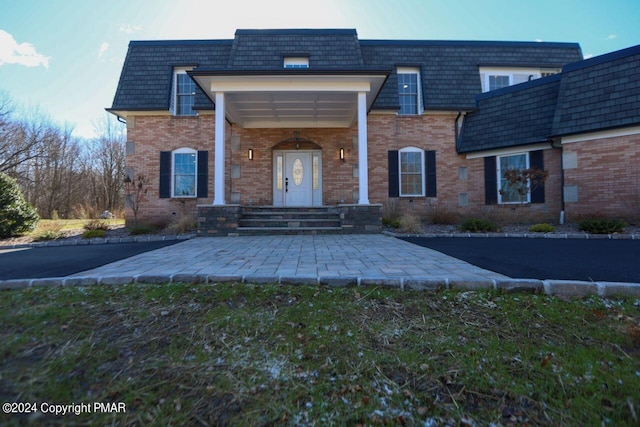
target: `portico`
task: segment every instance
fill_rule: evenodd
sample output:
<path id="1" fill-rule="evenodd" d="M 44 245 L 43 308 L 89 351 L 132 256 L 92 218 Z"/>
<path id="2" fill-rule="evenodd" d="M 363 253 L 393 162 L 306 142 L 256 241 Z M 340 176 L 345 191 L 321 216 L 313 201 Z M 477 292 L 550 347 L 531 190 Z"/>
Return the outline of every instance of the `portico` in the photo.
<path id="1" fill-rule="evenodd" d="M 270 129 L 277 128 L 288 129 L 349 128 L 357 125 L 357 147 L 358 205 L 369 205 L 368 170 L 367 115 L 390 71 L 372 70 L 344 71 L 296 69 L 274 70 L 266 74 L 258 74 L 244 70 L 236 71 L 198 69 L 188 72 L 191 77 L 215 104 L 214 161 L 214 189 L 213 206 L 227 206 L 225 179 L 226 168 L 225 157 L 225 123 L 244 129 Z M 311 206 L 313 197 L 306 198 L 301 195 L 298 203 Z M 311 165 L 312 152 L 300 157 L 302 163 L 306 158 Z M 282 176 L 283 180 L 293 180 L 293 176 Z M 295 161 L 292 156 L 291 161 L 292 168 Z M 274 169 L 274 180 L 278 179 Z M 277 168 L 277 160 L 272 163 Z"/>

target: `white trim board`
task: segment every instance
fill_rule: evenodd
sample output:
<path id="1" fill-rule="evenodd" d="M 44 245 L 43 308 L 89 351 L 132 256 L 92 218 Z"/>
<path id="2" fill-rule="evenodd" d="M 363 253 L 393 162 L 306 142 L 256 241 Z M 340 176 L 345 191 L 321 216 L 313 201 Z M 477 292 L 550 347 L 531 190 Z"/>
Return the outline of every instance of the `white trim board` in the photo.
<path id="1" fill-rule="evenodd" d="M 517 154 L 540 150 L 543 149 L 552 149 L 550 143 L 539 143 L 530 145 L 504 148 L 472 153 L 466 155 L 467 160 L 473 159 L 482 158 L 493 156 L 500 156 Z"/>
<path id="2" fill-rule="evenodd" d="M 632 126 L 628 127 L 610 130 L 600 131 L 596 132 L 584 133 L 576 135 L 566 136 L 561 138 L 561 143 L 564 144 L 580 142 L 625 136 L 640 134 L 640 126 Z"/>

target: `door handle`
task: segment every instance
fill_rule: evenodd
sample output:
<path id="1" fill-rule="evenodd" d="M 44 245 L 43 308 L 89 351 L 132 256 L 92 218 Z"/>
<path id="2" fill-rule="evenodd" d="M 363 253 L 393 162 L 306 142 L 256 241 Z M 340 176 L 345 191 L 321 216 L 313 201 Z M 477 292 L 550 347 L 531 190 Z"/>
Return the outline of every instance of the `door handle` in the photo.
<path id="1" fill-rule="evenodd" d="M 285 192 L 288 192 L 288 185 L 289 181 L 287 176 L 285 179 Z"/>

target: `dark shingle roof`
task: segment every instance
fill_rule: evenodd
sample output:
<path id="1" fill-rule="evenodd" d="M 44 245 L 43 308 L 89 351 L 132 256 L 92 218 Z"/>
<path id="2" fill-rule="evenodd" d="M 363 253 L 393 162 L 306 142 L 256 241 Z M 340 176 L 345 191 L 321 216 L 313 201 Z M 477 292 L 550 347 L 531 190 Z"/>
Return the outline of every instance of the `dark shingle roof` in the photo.
<path id="1" fill-rule="evenodd" d="M 310 68 L 325 69 L 334 69 L 338 68 L 349 69 L 359 68 L 364 66 L 356 31 L 354 30 L 292 30 L 237 30 L 227 66 L 230 69 L 271 70 L 283 68 L 283 56 L 304 56 L 309 58 Z"/>
<path id="2" fill-rule="evenodd" d="M 458 148 L 458 153 L 464 153 L 529 144 L 547 141 L 547 137 L 551 134 L 551 126 L 556 107 L 561 75 L 557 74 L 525 83 L 485 93 L 477 97 L 479 110 L 468 114 L 465 119 L 460 142 Z"/>
<path id="3" fill-rule="evenodd" d="M 475 107 L 475 96 L 481 92 L 479 66 L 487 66 L 560 68 L 565 64 L 581 60 L 582 56 L 579 45 L 572 43 L 517 42 L 464 41 L 390 41 L 360 40 L 361 48 L 366 64 L 378 68 L 385 67 L 393 71 L 377 100 L 373 108 L 398 108 L 396 65 L 413 65 L 421 68 L 425 109 L 463 109 Z"/>
<path id="4" fill-rule="evenodd" d="M 640 44 L 633 47 L 565 66 L 563 70 L 557 109 L 553 124 L 553 135 L 566 135 L 631 125 L 640 123 Z"/>
<path id="5" fill-rule="evenodd" d="M 479 65 L 558 67 L 582 59 L 579 44 L 567 43 L 444 41 L 394 40 L 359 40 L 354 29 L 319 30 L 293 29 L 288 30 L 237 30 L 234 40 L 164 41 L 131 41 L 111 110 L 167 110 L 169 106 L 172 67 L 195 65 L 200 69 L 239 71 L 265 71 L 282 69 L 283 56 L 309 56 L 311 70 L 387 70 L 392 71 L 373 107 L 377 109 L 398 109 L 396 66 L 420 66 L 425 109 L 464 109 L 475 107 L 474 96 L 481 92 Z M 211 107 L 211 103 L 197 87 L 196 107 Z"/>
<path id="6" fill-rule="evenodd" d="M 529 144 L 544 141 L 553 136 L 562 136 L 640 124 L 640 45 L 590 59 L 566 65 L 560 74 L 476 96 L 478 111 L 467 114 L 457 152 L 464 153 Z"/>
<path id="7" fill-rule="evenodd" d="M 112 106 L 112 110 L 169 110 L 169 105 L 173 68 L 183 66 L 197 66 L 212 67 L 227 62 L 231 48 L 232 40 L 187 40 L 183 41 L 131 41 L 129 46 Z M 196 106 L 203 107 L 211 106 L 210 99 L 196 86 Z"/>

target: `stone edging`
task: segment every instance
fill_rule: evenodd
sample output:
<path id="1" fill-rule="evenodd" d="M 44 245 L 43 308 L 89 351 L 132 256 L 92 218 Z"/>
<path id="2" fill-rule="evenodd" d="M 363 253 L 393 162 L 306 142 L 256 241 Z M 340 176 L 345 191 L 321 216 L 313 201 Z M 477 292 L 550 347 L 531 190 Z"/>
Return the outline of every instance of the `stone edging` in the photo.
<path id="1" fill-rule="evenodd" d="M 123 237 L 83 239 L 79 238 L 44 241 L 45 242 L 35 242 L 22 244 L 6 245 L 0 245 L 0 249 L 15 249 L 41 247 L 54 247 L 65 246 L 88 245 L 94 245 L 120 243 L 129 243 L 152 242 L 162 241 L 187 240 L 197 237 L 194 233 L 187 235 L 147 235 Z"/>
<path id="2" fill-rule="evenodd" d="M 325 276 L 321 277 L 309 276 L 260 276 L 177 274 L 173 275 L 98 276 L 27 279 L 19 279 L 0 281 L 0 289 L 20 289 L 44 286 L 75 286 L 145 284 L 187 283 L 196 284 L 210 284 L 222 282 L 236 282 L 262 284 L 273 283 L 295 285 L 324 285 L 336 287 L 355 286 L 380 286 L 402 290 L 436 291 L 445 289 L 468 290 L 495 290 L 507 292 L 540 293 L 570 297 L 583 297 L 593 295 L 604 297 L 624 296 L 631 297 L 640 297 L 640 283 L 604 282 L 593 282 L 562 280 L 502 279 L 462 280 L 438 279 L 361 277 Z"/>
<path id="3" fill-rule="evenodd" d="M 619 240 L 640 240 L 640 234 L 600 234 L 578 233 L 499 233 L 495 232 L 491 233 L 423 233 L 412 234 L 396 233 L 390 231 L 384 230 L 382 234 L 397 238 L 410 237 L 416 237 L 433 238 L 437 237 L 460 238 L 536 238 L 559 239 L 578 239 Z"/>

